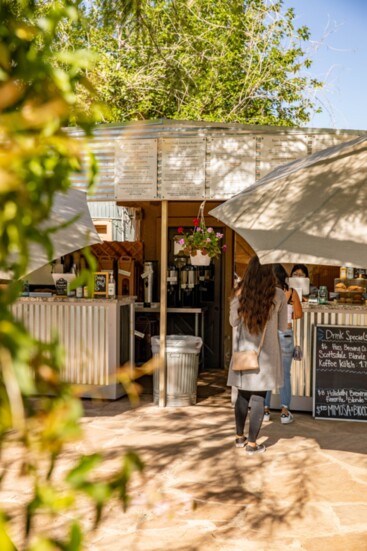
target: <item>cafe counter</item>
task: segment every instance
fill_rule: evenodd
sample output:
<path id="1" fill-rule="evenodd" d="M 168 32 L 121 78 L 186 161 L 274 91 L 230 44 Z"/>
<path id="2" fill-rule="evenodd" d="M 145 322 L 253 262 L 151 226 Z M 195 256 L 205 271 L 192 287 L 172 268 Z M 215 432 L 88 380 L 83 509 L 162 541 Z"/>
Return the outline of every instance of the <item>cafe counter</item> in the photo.
<path id="1" fill-rule="evenodd" d="M 291 409 L 297 411 L 312 411 L 313 407 L 313 377 L 314 351 L 313 346 L 315 326 L 319 325 L 357 327 L 367 326 L 367 306 L 363 305 L 359 305 L 328 303 L 324 305 L 318 304 L 310 304 L 305 302 L 302 303 L 303 311 L 303 319 L 295 321 L 295 343 L 301 346 L 303 353 L 303 359 L 300 361 L 293 361 L 291 374 L 292 396 L 292 404 Z M 272 400 L 272 407 L 279 407 L 279 394 L 274 393 Z"/>
<path id="2" fill-rule="evenodd" d="M 22 320 L 32 336 L 43 342 L 50 342 L 57 334 L 65 355 L 65 361 L 62 371 L 62 379 L 81 388 L 82 396 L 106 399 L 116 399 L 125 394 L 123 387 L 116 379 L 117 369 L 127 362 L 134 363 L 134 339 L 135 297 L 120 297 L 116 299 L 100 298 L 96 299 L 61 297 L 20 297 L 13 306 L 13 312 L 16 318 Z"/>

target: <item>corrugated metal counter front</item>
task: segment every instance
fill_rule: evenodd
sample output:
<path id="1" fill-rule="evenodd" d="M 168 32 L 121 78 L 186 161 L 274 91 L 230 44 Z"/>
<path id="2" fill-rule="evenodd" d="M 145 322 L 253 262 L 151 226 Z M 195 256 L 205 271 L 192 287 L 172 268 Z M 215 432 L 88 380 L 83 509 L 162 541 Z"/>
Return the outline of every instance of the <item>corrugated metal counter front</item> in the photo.
<path id="1" fill-rule="evenodd" d="M 119 367 L 128 361 L 134 364 L 134 297 L 123 297 L 116 299 L 78 299 L 62 297 L 21 297 L 13 306 L 13 314 L 23 322 L 32 336 L 43 342 L 48 342 L 57 335 L 65 355 L 65 361 L 62 371 L 62 377 L 64 381 L 72 384 L 83 385 L 83 397 L 96 397 L 110 399 L 115 399 L 125 394 L 121 384 L 116 382 L 116 374 Z"/>
<path id="2" fill-rule="evenodd" d="M 331 303 L 324 305 L 316 304 L 302 303 L 304 315 L 302 319 L 295 322 L 295 343 L 301 346 L 303 353 L 303 359 L 300 361 L 293 361 L 291 372 L 292 400 L 291 410 L 308 411 L 312 411 L 312 398 L 313 346 L 313 330 L 316 325 L 344 325 L 353 327 L 362 326 L 367 326 L 367 306 L 361 305 L 348 305 Z M 273 393 L 272 400 L 272 407 L 279 407 L 280 403 L 279 398 L 279 394 Z"/>

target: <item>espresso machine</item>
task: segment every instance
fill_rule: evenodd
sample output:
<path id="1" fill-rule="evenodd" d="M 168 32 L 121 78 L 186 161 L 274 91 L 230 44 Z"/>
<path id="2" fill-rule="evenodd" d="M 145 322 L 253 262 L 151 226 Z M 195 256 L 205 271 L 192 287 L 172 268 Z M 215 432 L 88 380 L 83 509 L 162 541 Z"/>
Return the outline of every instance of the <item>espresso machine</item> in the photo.
<path id="1" fill-rule="evenodd" d="M 173 264 L 169 264 L 167 268 L 167 306 L 173 308 L 178 306 L 178 268 Z"/>
<path id="2" fill-rule="evenodd" d="M 143 280 L 144 290 L 144 306 L 149 307 L 153 301 L 153 295 L 154 275 L 153 262 L 149 261 L 144 262 L 143 272 L 141 276 Z"/>

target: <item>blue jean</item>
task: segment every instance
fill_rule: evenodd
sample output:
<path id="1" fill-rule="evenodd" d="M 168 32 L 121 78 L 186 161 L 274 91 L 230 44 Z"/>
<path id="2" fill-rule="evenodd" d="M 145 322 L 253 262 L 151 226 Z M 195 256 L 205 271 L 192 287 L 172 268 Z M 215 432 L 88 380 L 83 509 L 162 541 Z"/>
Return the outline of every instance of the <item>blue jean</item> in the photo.
<path id="1" fill-rule="evenodd" d="M 279 332 L 280 345 L 281 347 L 282 363 L 284 375 L 284 386 L 280 390 L 280 396 L 281 406 L 289 409 L 291 400 L 291 367 L 293 356 L 294 344 L 293 329 L 289 329 L 283 332 Z M 269 408 L 270 406 L 272 392 L 268 390 L 265 400 L 265 407 Z"/>

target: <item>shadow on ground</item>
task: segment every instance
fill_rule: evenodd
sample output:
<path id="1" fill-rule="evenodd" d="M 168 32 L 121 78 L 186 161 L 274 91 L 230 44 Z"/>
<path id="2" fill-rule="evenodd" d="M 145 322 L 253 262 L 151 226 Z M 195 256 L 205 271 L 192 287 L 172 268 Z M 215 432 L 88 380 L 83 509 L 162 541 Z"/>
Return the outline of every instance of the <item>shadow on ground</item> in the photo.
<path id="1" fill-rule="evenodd" d="M 81 508 L 90 551 L 120 550 L 139 551 L 173 550 L 178 551 L 212 550 L 219 551 L 271 549 L 277 551 L 285 547 L 313 551 L 323 548 L 336 550 L 365 549 L 367 500 L 361 488 L 367 486 L 367 446 L 364 423 L 332 421 L 316 421 L 307 413 L 295 413 L 295 423 L 281 426 L 279 412 L 273 412 L 272 421 L 262 426 L 259 439 L 267 445 L 267 453 L 253 457 L 246 456 L 245 451 L 234 447 L 234 412 L 223 372 L 208 372 L 200 375 L 198 386 L 198 403 L 194 406 L 175 408 L 153 406 L 151 393 L 143 393 L 139 405 L 133 409 L 126 397 L 113 402 L 83 400 L 85 414 L 82 421 L 85 433 L 83 441 L 77 446 L 70 446 L 63 454 L 57 472 L 62 472 L 71 466 L 77 454 L 102 451 L 105 458 L 103 474 L 112 473 L 128 449 L 136 450 L 146 465 L 143 477 L 134 476 L 129 489 L 131 500 L 127 513 L 123 513 L 114 500 L 110 501 L 104 513 L 104 522 L 96 533 L 90 532 L 90 519 L 87 503 Z M 347 536 L 356 547 L 345 547 Z M 19 487 L 19 501 L 25 497 Z M 17 510 L 14 505 L 13 512 L 15 519 Z"/>

